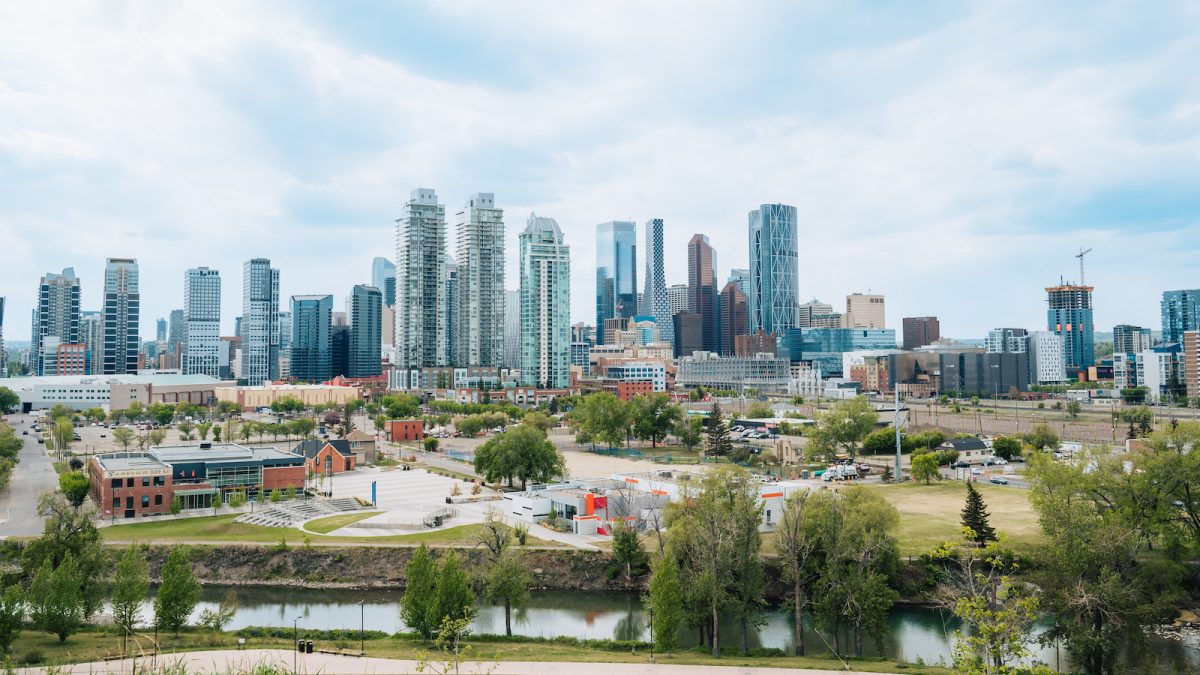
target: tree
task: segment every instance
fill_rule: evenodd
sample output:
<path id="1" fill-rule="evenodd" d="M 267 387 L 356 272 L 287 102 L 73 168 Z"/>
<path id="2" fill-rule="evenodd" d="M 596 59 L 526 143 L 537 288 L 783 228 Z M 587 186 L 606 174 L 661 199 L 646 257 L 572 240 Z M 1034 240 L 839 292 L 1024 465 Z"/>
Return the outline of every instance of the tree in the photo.
<path id="1" fill-rule="evenodd" d="M 683 416 L 682 408 L 677 404 L 673 403 L 667 395 L 659 393 L 634 397 L 632 401 L 633 432 L 638 438 L 650 440 L 653 447 L 676 427 Z"/>
<path id="2" fill-rule="evenodd" d="M 474 614 L 475 597 L 469 580 L 455 552 L 450 550 L 442 563 L 437 582 L 437 593 L 435 605 L 435 618 L 439 626 L 448 619 L 452 621 L 472 618 Z"/>
<path id="3" fill-rule="evenodd" d="M 522 417 L 522 423 L 528 425 L 541 429 L 544 433 L 558 426 L 558 420 L 551 416 L 536 410 L 531 410 Z"/>
<path id="4" fill-rule="evenodd" d="M 681 585 L 679 567 L 674 555 L 663 555 L 654 566 L 649 588 L 649 600 L 647 604 L 652 617 L 652 639 L 659 649 L 671 653 L 678 643 L 678 630 L 684 618 L 684 593 Z"/>
<path id="5" fill-rule="evenodd" d="M 184 420 L 177 425 L 177 428 L 180 434 L 180 439 L 186 441 L 192 440 L 191 433 L 195 427 L 191 422 Z"/>
<path id="6" fill-rule="evenodd" d="M 401 601 L 400 614 L 405 625 L 426 639 L 433 638 L 440 623 L 440 618 L 434 617 L 437 599 L 438 568 L 426 545 L 423 542 L 406 565 L 406 589 Z"/>
<path id="7" fill-rule="evenodd" d="M 680 443 L 687 451 L 692 451 L 700 444 L 703 439 L 703 430 L 704 420 L 696 417 L 686 418 L 686 417 L 677 424 L 674 432 Z"/>
<path id="8" fill-rule="evenodd" d="M 112 432 L 113 440 L 122 447 L 123 451 L 128 451 L 134 441 L 135 433 L 130 429 L 123 426 L 119 426 L 114 428 Z"/>
<path id="9" fill-rule="evenodd" d="M 989 525 L 989 515 L 982 497 L 975 487 L 973 483 L 968 481 L 966 502 L 961 515 L 961 522 L 964 529 L 970 531 L 968 538 L 981 547 L 985 546 L 989 541 L 997 541 L 995 530 Z"/>
<path id="10" fill-rule="evenodd" d="M 303 417 L 291 421 L 290 426 L 294 434 L 303 438 L 310 438 L 316 428 L 316 423 L 314 419 Z"/>
<path id="11" fill-rule="evenodd" d="M 873 431 L 865 437 L 862 444 L 862 448 L 865 453 L 871 455 L 883 455 L 894 454 L 896 447 L 896 437 L 895 430 L 891 428 L 886 428 Z M 902 452 L 908 449 L 908 439 L 906 435 L 901 434 Z"/>
<path id="12" fill-rule="evenodd" d="M 631 579 L 634 575 L 635 570 L 642 574 L 646 565 L 646 554 L 634 526 L 627 524 L 615 524 L 612 536 L 612 551 L 614 563 L 622 569 L 627 579 Z"/>
<path id="13" fill-rule="evenodd" d="M 944 443 L 946 439 L 946 435 L 940 431 L 934 430 L 928 430 L 911 435 L 905 439 L 907 443 L 911 445 L 911 449 L 914 453 L 918 449 L 933 450 Z"/>
<path id="14" fill-rule="evenodd" d="M 489 602 L 503 604 L 505 612 L 505 623 L 506 635 L 511 636 L 511 612 L 513 608 L 519 608 L 528 602 L 530 595 L 528 589 L 533 580 L 525 565 L 511 555 L 505 555 L 493 563 L 487 574 L 485 582 L 485 596 Z"/>
<path id="15" fill-rule="evenodd" d="M 88 496 L 90 489 L 90 482 L 87 476 L 80 472 L 76 471 L 70 471 L 59 475 L 59 482 L 60 488 L 69 503 L 76 509 L 80 508 Z"/>
<path id="16" fill-rule="evenodd" d="M 221 437 L 222 427 L 218 425 L 214 425 L 211 430 L 212 436 L 212 441 L 215 443 L 221 443 Z M 115 437 L 115 431 L 114 434 Z"/>
<path id="17" fill-rule="evenodd" d="M 428 437 L 424 439 L 423 443 L 424 451 L 432 453 L 438 451 L 440 445 L 438 439 L 433 437 Z"/>
<path id="18" fill-rule="evenodd" d="M 84 607 L 79 596 L 79 590 L 83 582 L 75 557 L 68 553 L 62 562 L 51 572 L 48 559 L 38 572 L 38 577 L 46 576 L 41 582 L 36 577 L 31 593 L 35 602 L 40 604 L 41 629 L 58 636 L 60 642 L 64 642 L 72 634 L 78 631 L 84 620 Z"/>
<path id="19" fill-rule="evenodd" d="M 788 599 L 794 614 L 794 633 L 795 655 L 803 656 L 806 650 L 803 632 L 805 610 L 810 605 L 813 587 L 820 575 L 820 565 L 828 549 L 836 506 L 833 493 L 826 491 L 797 491 L 788 500 L 782 513 L 777 532 L 776 547 L 782 567 L 783 580 L 790 584 Z"/>
<path id="20" fill-rule="evenodd" d="M 854 458 L 860 444 L 874 428 L 879 415 L 864 396 L 834 403 L 829 410 L 820 415 L 812 437 L 819 447 L 827 448 L 835 451 L 840 450 Z"/>
<path id="21" fill-rule="evenodd" d="M 1029 445 L 1038 450 L 1057 449 L 1059 445 L 1059 437 L 1045 424 L 1038 424 L 1029 432 L 1025 433 L 1025 440 Z"/>
<path id="22" fill-rule="evenodd" d="M 117 564 L 111 599 L 111 609 L 114 623 L 122 632 L 122 651 L 126 649 L 128 635 L 132 634 L 137 624 L 142 621 L 142 604 L 149 589 L 149 577 L 148 566 L 142 550 L 136 546 L 129 546 L 121 556 Z"/>
<path id="23" fill-rule="evenodd" d="M 203 610 L 199 618 L 200 625 L 211 631 L 219 633 L 234 617 L 240 605 L 237 595 L 233 590 L 228 590 L 223 597 L 215 611 L 208 609 Z"/>
<path id="24" fill-rule="evenodd" d="M 1066 410 L 1071 419 L 1076 419 L 1081 411 L 1081 405 L 1079 401 L 1074 399 L 1067 401 Z"/>
<path id="25" fill-rule="evenodd" d="M 1136 437 L 1144 437 L 1149 435 L 1153 430 L 1153 412 L 1146 406 L 1138 406 L 1122 410 L 1119 416 L 1120 420 L 1129 424 L 1131 429 L 1136 430 Z"/>
<path id="26" fill-rule="evenodd" d="M 177 545 L 172 548 L 162 569 L 162 582 L 154 600 L 155 617 L 156 623 L 160 628 L 173 630 L 176 635 L 190 616 L 200 597 L 200 585 L 195 579 L 187 548 L 181 545 Z"/>
<path id="27" fill-rule="evenodd" d="M 7 387 L 0 387 L 0 414 L 8 414 L 14 412 L 20 405 L 20 397 L 11 389 Z"/>
<path id="28" fill-rule="evenodd" d="M 565 460 L 541 431 L 532 426 L 518 425 L 507 430 L 490 439 L 476 451 L 473 468 L 489 482 L 504 480 L 511 485 L 515 479 L 520 480 L 522 489 L 531 481 L 542 483 L 563 478 L 567 475 Z"/>
<path id="29" fill-rule="evenodd" d="M 235 401 L 223 400 L 217 403 L 216 410 L 216 414 L 223 418 L 240 412 L 241 408 Z"/>
<path id="30" fill-rule="evenodd" d="M 19 584 L 13 582 L 0 597 L 0 655 L 6 654 L 23 627 L 26 607 L 25 596 Z"/>
<path id="31" fill-rule="evenodd" d="M 87 508 L 76 509 L 59 493 L 47 492 L 39 496 L 37 513 L 44 519 L 43 535 L 27 542 L 23 556 L 23 566 L 29 576 L 48 561 L 51 569 L 57 569 L 69 556 L 79 572 L 79 585 L 73 591 L 80 603 L 82 621 L 89 619 L 102 605 L 105 592 L 105 579 L 109 577 L 110 566 L 100 544 L 100 535 L 94 523 L 94 514 Z"/>
<path id="32" fill-rule="evenodd" d="M 1022 443 L 1019 438 L 1008 436 L 1003 436 L 994 439 L 992 449 L 995 456 L 1008 460 L 1021 455 L 1022 447 Z"/>
<path id="33" fill-rule="evenodd" d="M 609 447 L 619 447 L 624 445 L 629 428 L 633 421 L 631 404 L 607 392 L 600 392 L 583 397 L 581 403 L 571 413 L 570 420 L 580 429 L 586 432 L 589 437 Z"/>
<path id="34" fill-rule="evenodd" d="M 52 437 L 54 444 L 54 449 L 59 453 L 60 457 L 65 457 L 69 453 L 70 445 L 73 440 L 75 433 L 75 429 L 69 417 L 60 417 L 55 421 L 52 432 Z"/>
<path id="35" fill-rule="evenodd" d="M 716 457 L 726 456 L 732 452 L 733 447 L 729 435 L 729 429 L 723 417 L 722 411 L 719 403 L 714 403 L 710 413 L 705 422 L 706 430 L 705 434 L 706 446 L 705 450 L 707 454 Z"/>
<path id="36" fill-rule="evenodd" d="M 202 422 L 196 425 L 196 429 L 198 433 L 200 440 L 207 440 L 209 432 L 213 427 L 213 423 L 205 421 L 207 422 Z"/>
<path id="37" fill-rule="evenodd" d="M 923 480 L 927 485 L 933 480 L 941 478 L 938 459 L 936 454 L 927 452 L 919 454 L 913 456 L 911 462 L 911 473 L 913 480 Z"/>
<path id="38" fill-rule="evenodd" d="M 751 419 L 769 419 L 774 418 L 774 411 L 768 406 L 761 404 L 754 404 L 745 412 L 745 417 Z"/>

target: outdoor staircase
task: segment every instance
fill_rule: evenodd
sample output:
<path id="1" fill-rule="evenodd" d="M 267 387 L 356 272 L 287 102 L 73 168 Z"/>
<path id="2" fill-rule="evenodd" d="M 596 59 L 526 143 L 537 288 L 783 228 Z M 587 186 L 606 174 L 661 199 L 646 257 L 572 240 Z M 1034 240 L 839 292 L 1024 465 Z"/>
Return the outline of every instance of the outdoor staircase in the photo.
<path id="1" fill-rule="evenodd" d="M 235 522 L 274 527 L 293 527 L 303 522 L 314 518 L 361 510 L 363 506 L 354 498 L 314 499 L 289 500 L 251 513 L 245 513 L 236 518 Z"/>

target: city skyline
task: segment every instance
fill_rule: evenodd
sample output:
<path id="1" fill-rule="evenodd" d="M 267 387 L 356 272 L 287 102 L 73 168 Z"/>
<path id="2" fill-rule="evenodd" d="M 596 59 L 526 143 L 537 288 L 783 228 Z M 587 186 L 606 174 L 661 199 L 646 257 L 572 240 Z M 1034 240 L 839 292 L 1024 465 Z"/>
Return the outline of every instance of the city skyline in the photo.
<path id="1" fill-rule="evenodd" d="M 1200 134 L 1193 87 L 1172 77 L 1197 59 L 1196 10 L 1163 8 L 1153 30 L 1142 30 L 1135 9 L 1088 13 L 1035 5 L 1001 14 L 991 7 L 826 9 L 764 4 L 751 11 L 715 8 L 676 22 L 678 8 L 633 6 L 611 18 L 549 15 L 526 5 L 471 8 L 479 20 L 463 21 L 463 10 L 431 4 L 355 11 L 297 5 L 281 10 L 208 3 L 202 6 L 142 8 L 135 16 L 50 6 L 5 11 L 0 26 L 0 47 L 22 71 L 0 109 L 0 159 L 22 169 L 0 189 L 0 238 L 7 244 L 0 291 L 7 299 L 6 340 L 27 341 L 36 280 L 47 271 L 74 266 L 82 281 L 84 310 L 99 309 L 104 257 L 137 258 L 143 279 L 141 335 L 154 335 L 152 321 L 178 308 L 185 268 L 207 266 L 236 281 L 243 260 L 265 256 L 283 271 L 281 296 L 332 291 L 340 299 L 354 284 L 369 283 L 373 257 L 392 258 L 393 227 L 411 187 L 430 186 L 452 207 L 479 191 L 491 192 L 509 213 L 544 212 L 558 221 L 573 252 L 571 321 L 593 317 L 594 224 L 663 218 L 666 284 L 686 281 L 686 241 L 694 233 L 708 234 L 723 266 L 747 267 L 744 214 L 760 203 L 795 204 L 804 250 L 799 296 L 833 302 L 853 291 L 885 293 L 891 325 L 904 316 L 939 315 L 945 336 L 981 337 L 994 325 L 1041 326 L 1045 287 L 1077 276 L 1072 254 L 1089 246 L 1088 283 L 1096 287 L 1096 326 L 1156 325 L 1160 290 L 1194 287 L 1200 204 L 1193 189 L 1200 159 L 1186 150 Z M 803 37 L 826 25 L 854 25 L 859 32 L 797 40 L 750 39 L 791 28 Z M 379 29 L 422 24 L 420 49 L 380 39 Z M 515 290 L 518 226 L 506 230 L 507 290 Z M 222 301 L 222 335 L 229 335 L 241 303 L 231 283 Z M 414 89 L 438 93 L 421 103 L 389 93 Z M 978 269 L 1004 267 L 1004 284 L 978 278 Z M 301 272 L 318 266 L 328 275 L 318 288 Z M 613 35 L 637 48 L 613 55 Z M 750 95 L 766 82 L 778 93 L 766 99 Z M 616 111 L 641 109 L 635 126 Z M 697 67 L 712 71 L 702 82 L 690 76 Z M 1021 53 L 999 48 L 1021 38 Z"/>

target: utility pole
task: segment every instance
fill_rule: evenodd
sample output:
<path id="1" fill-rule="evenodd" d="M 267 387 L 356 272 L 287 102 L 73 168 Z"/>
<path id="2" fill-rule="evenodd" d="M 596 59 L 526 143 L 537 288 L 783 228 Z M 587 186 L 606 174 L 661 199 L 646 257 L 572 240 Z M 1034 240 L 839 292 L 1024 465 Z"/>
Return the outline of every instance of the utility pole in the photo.
<path id="1" fill-rule="evenodd" d="M 902 447 L 900 427 L 899 382 L 897 382 L 895 388 L 894 394 L 895 410 L 895 419 L 894 423 L 895 429 L 896 450 L 895 469 L 895 482 L 900 483 L 902 478 L 901 467 L 901 451 Z"/>

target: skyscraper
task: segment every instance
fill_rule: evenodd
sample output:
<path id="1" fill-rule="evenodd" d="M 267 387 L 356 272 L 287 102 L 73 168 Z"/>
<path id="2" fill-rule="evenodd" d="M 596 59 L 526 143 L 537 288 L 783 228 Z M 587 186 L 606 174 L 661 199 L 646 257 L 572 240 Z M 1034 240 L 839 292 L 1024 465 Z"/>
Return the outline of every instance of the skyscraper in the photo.
<path id="1" fill-rule="evenodd" d="M 348 376 L 350 353 L 350 337 L 351 329 L 348 324 L 335 324 L 330 326 L 330 354 L 331 358 L 330 377 Z"/>
<path id="2" fill-rule="evenodd" d="M 1114 353 L 1133 354 L 1138 354 L 1151 348 L 1152 344 L 1151 329 L 1125 324 L 1121 324 L 1114 327 L 1113 334 Z"/>
<path id="3" fill-rule="evenodd" d="M 44 370 L 41 363 L 44 341 L 48 338 L 57 338 L 59 343 L 73 344 L 80 342 L 80 282 L 72 268 L 68 267 L 63 270 L 61 274 L 47 273 L 40 281 L 37 305 L 33 313 L 33 322 L 31 334 L 31 366 L 35 375 L 44 375 Z"/>
<path id="4" fill-rule="evenodd" d="M 256 258 L 245 262 L 243 278 L 243 293 L 241 378 L 253 386 L 278 379 L 279 349 L 278 319 L 279 307 L 279 270 L 271 267 L 270 259 Z"/>
<path id="5" fill-rule="evenodd" d="M 103 317 L 104 333 L 102 374 L 129 374 L 137 372 L 138 366 L 140 311 L 139 274 L 136 260 L 113 258 L 106 261 Z"/>
<path id="6" fill-rule="evenodd" d="M 506 291 L 505 296 L 504 361 L 503 365 L 508 368 L 517 369 L 521 367 L 521 351 L 522 347 L 521 330 L 520 291 Z"/>
<path id="7" fill-rule="evenodd" d="M 355 285 L 351 297 L 348 377 L 356 378 L 377 376 L 382 372 L 381 359 L 382 331 L 381 324 L 382 306 L 382 293 L 375 287 L 363 285 Z"/>
<path id="8" fill-rule="evenodd" d="M 606 318 L 631 318 L 637 314 L 636 224 L 628 221 L 611 221 L 597 225 L 596 265 L 597 269 L 596 293 L 597 327 L 603 326 Z"/>
<path id="9" fill-rule="evenodd" d="M 180 357 L 180 366 L 184 374 L 199 374 L 217 378 L 219 374 L 218 364 L 220 335 L 221 283 L 219 271 L 205 267 L 187 269 L 185 273 L 183 318 L 184 330 Z"/>
<path id="10" fill-rule="evenodd" d="M 706 235 L 695 234 L 688 243 L 689 310 L 701 316 L 701 336 L 703 351 L 719 352 L 721 347 L 716 269 L 716 255 Z"/>
<path id="11" fill-rule="evenodd" d="M 721 344 L 720 351 L 721 355 L 726 356 L 735 354 L 735 340 L 737 336 L 748 334 L 748 304 L 747 297 L 738 282 L 730 280 L 721 291 L 720 307 L 721 323 L 720 328 Z"/>
<path id="12" fill-rule="evenodd" d="M 747 295 L 750 288 L 750 273 L 749 269 L 741 268 L 734 268 L 730 270 L 730 274 L 727 279 L 727 283 L 731 282 L 736 284 L 741 289 L 742 293 Z"/>
<path id="13" fill-rule="evenodd" d="M 1200 329 L 1200 289 L 1163 291 L 1161 305 L 1162 333 L 1161 339 L 1165 343 L 1181 343 L 1184 331 L 1192 331 Z"/>
<path id="14" fill-rule="evenodd" d="M 749 327 L 752 333 L 760 329 L 774 334 L 798 326 L 798 252 L 797 209 L 793 206 L 778 204 L 764 204 L 749 213 L 750 288 L 748 293 Z"/>
<path id="15" fill-rule="evenodd" d="M 570 382 L 569 346 L 570 342 L 569 288 L 570 272 L 569 246 L 564 244 L 561 230 L 554 219 L 538 217 L 531 212 L 525 229 L 520 235 L 520 258 L 519 265 L 522 356 L 521 371 L 522 382 L 527 385 L 558 388 L 567 387 Z"/>
<path id="16" fill-rule="evenodd" d="M 873 294 L 852 293 L 846 297 L 845 327 L 856 328 L 881 329 L 885 328 L 885 300 L 883 295 Z"/>
<path id="17" fill-rule="evenodd" d="M 446 255 L 446 269 L 445 290 L 446 298 L 444 309 L 446 332 L 446 365 L 454 365 L 458 363 L 457 348 L 457 317 L 459 300 L 458 289 L 458 267 L 452 256 Z"/>
<path id="18" fill-rule="evenodd" d="M 7 377 L 7 354 L 4 341 L 4 320 L 5 298 L 0 295 L 0 378 Z"/>
<path id="19" fill-rule="evenodd" d="M 663 239 L 663 219 L 648 219 L 645 224 L 645 275 L 641 314 L 654 317 L 659 329 L 659 340 L 669 344 L 674 344 L 674 336 L 671 306 L 665 282 Z"/>
<path id="20" fill-rule="evenodd" d="M 395 284 L 396 268 L 394 262 L 382 257 L 374 257 L 372 264 L 372 286 L 380 290 L 384 304 L 391 307 L 395 304 Z"/>
<path id="21" fill-rule="evenodd" d="M 671 316 L 689 311 L 689 289 L 687 284 L 676 284 L 668 287 L 667 293 Z"/>
<path id="22" fill-rule="evenodd" d="M 169 317 L 167 335 L 168 351 L 172 353 L 177 353 L 181 344 L 186 340 L 185 311 L 182 309 L 171 310 Z"/>
<path id="23" fill-rule="evenodd" d="M 333 295 L 300 295 L 291 297 L 292 331 L 292 346 L 289 366 L 291 377 L 301 381 L 315 383 L 329 380 L 333 366 L 332 349 L 331 320 L 333 299 Z"/>
<path id="24" fill-rule="evenodd" d="M 156 321 L 156 341 L 161 342 L 165 342 L 167 338 L 167 320 L 164 318 L 158 318 Z"/>
<path id="25" fill-rule="evenodd" d="M 395 346 L 397 366 L 403 368 L 448 366 L 445 228 L 445 212 L 433 189 L 418 188 L 412 191 L 403 217 L 396 221 L 396 317 Z"/>
<path id="26" fill-rule="evenodd" d="M 1065 363 L 1068 372 L 1072 371 L 1076 374 L 1094 364 L 1094 329 L 1092 295 L 1093 287 L 1069 284 L 1046 288 L 1048 299 L 1048 329 L 1062 337 Z"/>
<path id="27" fill-rule="evenodd" d="M 451 306 L 456 315 L 454 330 L 456 343 L 454 365 L 496 367 L 503 365 L 504 358 L 505 286 L 505 232 L 502 209 L 495 208 L 493 193 L 478 193 L 471 196 L 464 207 L 457 214 L 457 300 Z"/>
<path id="28" fill-rule="evenodd" d="M 85 346 L 86 369 L 88 374 L 99 374 L 102 368 L 103 338 L 104 334 L 102 313 L 98 311 L 83 311 L 80 315 L 80 340 Z"/>
<path id="29" fill-rule="evenodd" d="M 937 342 L 940 338 L 940 324 L 937 317 L 927 316 L 925 317 L 906 317 L 902 319 L 903 349 L 911 350 Z"/>
<path id="30" fill-rule="evenodd" d="M 292 342 L 292 314 L 290 310 L 284 311 L 278 311 L 277 316 L 278 371 L 277 378 L 283 380 L 291 379 L 290 363 Z"/>

